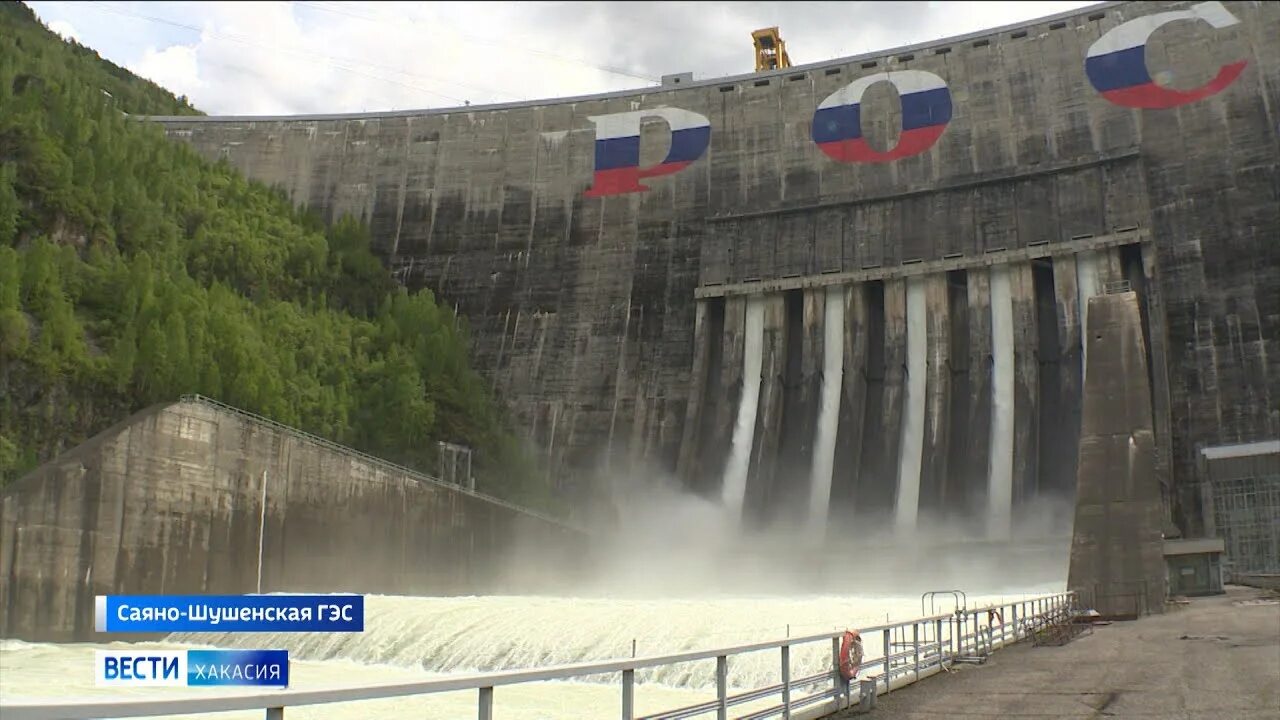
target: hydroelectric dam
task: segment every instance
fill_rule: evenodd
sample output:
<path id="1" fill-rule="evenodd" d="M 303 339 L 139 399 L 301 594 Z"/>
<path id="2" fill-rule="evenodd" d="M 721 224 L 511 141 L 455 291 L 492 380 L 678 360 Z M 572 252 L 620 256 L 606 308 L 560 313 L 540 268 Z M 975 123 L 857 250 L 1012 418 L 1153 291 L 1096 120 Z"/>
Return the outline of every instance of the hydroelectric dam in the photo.
<path id="1" fill-rule="evenodd" d="M 1091 297 L 1132 292 L 1139 312 L 1154 460 L 1165 524 L 1195 536 L 1214 524 L 1200 450 L 1280 438 L 1280 6 L 1253 2 L 1109 3 L 998 30 L 782 70 L 717 79 L 670 75 L 661 87 L 511 105 L 327 116 L 158 118 L 170 136 L 287 192 L 332 219 L 346 212 L 370 222 L 378 251 L 408 288 L 430 288 L 468 321 L 477 366 L 515 413 L 559 483 L 577 487 L 639 467 L 678 475 L 691 489 L 741 505 L 752 523 L 828 515 L 911 529 L 929 515 L 999 538 L 1018 517 L 1018 507 L 1042 495 L 1071 499 L 1075 493 Z"/>
<path id="2" fill-rule="evenodd" d="M 334 643 L 309 635 L 271 639 L 295 653 L 304 691 L 356 680 L 370 683 L 704 650 L 886 624 L 866 646 L 882 662 L 888 691 L 891 650 L 910 640 L 940 672 L 946 645 L 967 653 L 993 632 L 1026 638 L 1028 593 L 1078 592 L 1083 605 L 1113 615 L 1161 613 L 1169 585 L 1162 549 L 1172 538 L 1222 538 L 1225 558 L 1239 571 L 1280 573 L 1280 414 L 1280 2 L 1113 2 L 989 31 L 773 71 L 709 80 L 674 71 L 657 87 L 507 105 L 341 115 L 151 118 L 172 138 L 282 190 L 332 221 L 348 213 L 371 225 L 376 251 L 408 289 L 429 289 L 468 323 L 474 364 L 513 413 L 560 491 L 586 509 L 569 523 L 533 515 L 200 399 L 150 409 L 20 480 L 4 495 L 0 589 L 2 650 L 21 660 L 17 699 L 41 698 L 92 652 L 87 610 L 98 593 L 292 592 L 343 587 L 371 594 L 369 632 Z M 697 672 L 651 667 L 634 676 L 655 711 L 777 681 L 776 654 L 721 665 L 712 653 Z M 615 712 L 617 688 L 574 680 L 504 697 L 524 717 L 598 717 Z M 887 629 L 928 614 L 919 592 L 964 586 L 976 606 L 1006 608 L 999 623 Z M 781 659 L 793 679 L 831 676 L 830 637 Z M 472 690 L 390 710 L 452 718 L 475 712 Z M 156 647 L 248 643 L 240 638 L 174 635 Z M 655 476 L 674 480 L 680 501 L 656 500 Z M 366 709 L 336 710 L 326 717 L 368 717 Z"/>

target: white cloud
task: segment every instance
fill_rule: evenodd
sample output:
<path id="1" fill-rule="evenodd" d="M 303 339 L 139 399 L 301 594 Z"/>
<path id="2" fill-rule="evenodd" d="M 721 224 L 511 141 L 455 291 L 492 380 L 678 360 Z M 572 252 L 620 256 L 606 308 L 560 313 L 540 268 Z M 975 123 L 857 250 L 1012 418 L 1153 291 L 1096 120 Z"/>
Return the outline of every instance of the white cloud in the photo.
<path id="1" fill-rule="evenodd" d="M 48 24 L 49 29 L 64 39 L 71 40 L 80 41 L 80 35 L 71 23 L 64 20 L 56 20 Z"/>
<path id="2" fill-rule="evenodd" d="M 174 45 L 159 51 L 149 47 L 140 61 L 128 64 L 128 68 L 131 72 L 160 84 L 175 94 L 191 97 L 200 93 L 203 87 L 198 75 L 198 49 L 194 46 Z"/>
<path id="3" fill-rule="evenodd" d="M 911 3 L 775 2 L 626 3 L 308 2 L 230 2 L 113 6 L 133 27 L 172 30 L 177 22 L 180 36 L 199 26 L 199 38 L 160 49 L 150 48 L 126 66 L 190 98 L 198 108 L 213 114 L 250 114 L 346 112 L 438 107 L 558 97 L 649 86 L 662 74 L 692 70 L 699 79 L 752 71 L 751 29 L 779 24 L 793 62 L 803 64 L 983 29 L 1091 4 L 1087 2 L 1010 3 L 1000 2 Z"/>

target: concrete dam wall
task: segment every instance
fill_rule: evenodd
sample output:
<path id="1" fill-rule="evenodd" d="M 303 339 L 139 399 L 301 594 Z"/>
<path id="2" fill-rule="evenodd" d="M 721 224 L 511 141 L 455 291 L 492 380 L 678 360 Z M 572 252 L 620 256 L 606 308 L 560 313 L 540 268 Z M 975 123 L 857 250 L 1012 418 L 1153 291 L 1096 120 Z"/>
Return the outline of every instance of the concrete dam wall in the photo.
<path id="1" fill-rule="evenodd" d="M 160 118 L 168 133 L 334 217 L 347 212 L 371 222 L 379 252 L 407 287 L 431 289 L 469 321 L 477 363 L 565 483 L 642 467 L 675 474 L 700 492 L 738 502 L 755 521 L 858 514 L 910 529 L 927 514 L 974 519 L 980 531 L 1005 535 L 1020 505 L 1043 496 L 1070 496 L 1075 488 L 1089 298 L 1113 290 L 1134 290 L 1141 310 L 1158 480 L 1166 514 L 1190 534 L 1204 528 L 1194 469 L 1198 446 L 1280 437 L 1280 4 L 1247 2 L 1111 3 L 999 30 L 778 71 L 578 98 L 499 106 L 335 116 Z"/>
<path id="2" fill-rule="evenodd" d="M 397 469 L 285 429 L 207 403 L 183 402 L 146 409 L 24 477 L 4 491 L 0 530 L 0 636 L 39 641 L 94 641 L 94 596 L 124 594 L 233 594 L 276 591 L 440 595 L 536 590 L 541 560 L 562 570 L 573 563 L 582 535 L 553 521 Z"/>

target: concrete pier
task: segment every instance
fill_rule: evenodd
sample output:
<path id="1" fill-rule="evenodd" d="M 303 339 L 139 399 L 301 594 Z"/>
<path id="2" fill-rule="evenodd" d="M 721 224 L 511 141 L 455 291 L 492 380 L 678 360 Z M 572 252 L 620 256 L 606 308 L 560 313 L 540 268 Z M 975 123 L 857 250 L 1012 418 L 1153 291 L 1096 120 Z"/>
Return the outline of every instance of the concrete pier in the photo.
<path id="1" fill-rule="evenodd" d="M 1068 588 L 1079 592 L 1083 601 L 1105 615 L 1141 615 L 1163 611 L 1165 566 L 1162 554 L 1162 511 L 1159 484 L 1155 476 L 1150 392 L 1137 296 L 1132 292 L 1094 296 L 1088 300 L 1087 317 L 1085 396 L 1077 474 L 1076 507 Z"/>

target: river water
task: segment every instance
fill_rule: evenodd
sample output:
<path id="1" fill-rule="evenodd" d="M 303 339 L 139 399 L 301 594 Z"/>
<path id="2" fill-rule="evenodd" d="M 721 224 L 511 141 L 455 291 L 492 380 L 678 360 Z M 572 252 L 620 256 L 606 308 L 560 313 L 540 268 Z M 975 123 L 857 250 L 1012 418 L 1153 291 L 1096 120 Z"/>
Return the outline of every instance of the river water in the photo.
<path id="1" fill-rule="evenodd" d="M 759 596 L 677 599 L 524 596 L 443 598 L 367 596 L 365 632 L 357 634 L 226 634 L 172 635 L 164 643 L 36 644 L 10 640 L 0 642 L 0 700 L 202 696 L 244 694 L 248 689 L 142 688 L 130 690 L 94 687 L 94 649 L 138 647 L 173 649 L 203 647 L 289 649 L 291 689 L 312 689 L 440 677 L 455 674 L 603 660 L 630 657 L 634 639 L 638 656 L 720 647 L 910 619 L 921 614 L 920 598 L 818 596 L 799 598 Z M 620 706 L 619 677 L 615 674 L 579 682 L 549 682 L 498 688 L 495 692 L 495 716 L 506 720 L 592 718 L 616 715 Z M 374 717 L 457 718 L 475 715 L 475 691 L 292 709 L 287 717 L 339 720 Z M 714 699 L 715 660 L 637 671 L 636 712 L 652 712 Z M 766 651 L 730 658 L 729 681 L 732 688 L 758 687 L 780 681 L 779 652 Z M 817 643 L 792 650 L 792 677 L 811 675 L 830 667 L 830 644 Z M 1059 589 L 1039 586 L 1022 593 L 969 597 L 970 606 Z M 227 720 L 260 719 L 260 711 L 207 715 Z M 868 645 L 868 656 L 879 651 Z"/>
<path id="2" fill-rule="evenodd" d="M 186 634 L 132 647 L 174 649 L 212 647 L 290 650 L 290 689 L 325 689 L 632 657 L 646 656 L 725 647 L 908 620 L 922 615 L 921 591 L 956 588 L 967 590 L 969 607 L 1063 590 L 1069 540 L 996 546 L 965 543 L 962 529 L 923 521 L 911 539 L 850 531 L 821 542 L 800 527 L 743 532 L 734 511 L 719 500 L 690 497 L 673 481 L 620 476 L 617 489 L 627 510 L 610 529 L 593 537 L 589 563 L 571 578 L 544 578 L 555 590 L 541 594 L 464 597 L 365 596 L 365 632 L 340 634 Z M 0 702 L 119 698 L 202 697 L 263 692 L 244 688 L 99 688 L 94 685 L 94 650 L 131 647 L 125 644 L 44 644 L 0 640 Z M 620 676 L 497 687 L 494 717 L 509 720 L 616 717 L 620 709 Z M 476 691 L 289 709 L 288 719 L 345 720 L 388 717 L 452 720 L 476 715 Z M 715 699 L 715 659 L 636 671 L 635 709 L 639 715 Z M 727 675 L 731 688 L 755 688 L 780 682 L 780 653 L 775 650 L 730 657 Z M 791 649 L 792 678 L 814 675 L 831 667 L 831 644 L 820 642 Z M 1038 512 L 1023 510 L 1029 539 L 1039 537 L 1069 516 L 1062 507 L 1047 505 Z M 261 711 L 204 715 L 212 720 L 261 720 Z M 865 644 L 868 658 L 879 654 L 879 640 L 872 635 Z M 739 708 L 743 712 L 777 703 L 772 698 Z"/>

